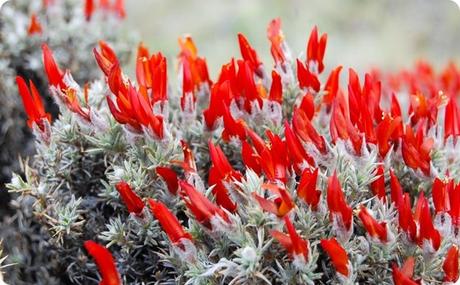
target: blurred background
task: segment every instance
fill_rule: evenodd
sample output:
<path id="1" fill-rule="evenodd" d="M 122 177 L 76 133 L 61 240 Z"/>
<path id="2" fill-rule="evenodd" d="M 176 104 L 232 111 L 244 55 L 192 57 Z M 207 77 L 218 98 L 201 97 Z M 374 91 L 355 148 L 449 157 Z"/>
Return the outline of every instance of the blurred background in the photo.
<path id="1" fill-rule="evenodd" d="M 161 51 L 172 59 L 178 52 L 177 37 L 187 33 L 192 35 L 201 55 L 207 57 L 211 75 L 215 78 L 221 64 L 225 63 L 233 56 L 239 56 L 236 34 L 240 31 L 244 33 L 264 61 L 271 64 L 268 42 L 266 36 L 266 26 L 272 18 L 281 17 L 284 34 L 294 56 L 304 53 L 310 30 L 316 24 L 321 32 L 327 32 L 329 36 L 326 54 L 326 64 L 330 69 L 339 64 L 363 71 L 375 66 L 388 70 L 410 67 L 418 59 L 427 59 L 439 68 L 452 59 L 458 62 L 460 58 L 460 10 L 456 4 L 449 0 L 284 0 L 206 0 L 170 0 L 166 1 L 156 0 L 127 0 L 127 29 L 136 29 L 140 31 L 140 37 L 151 51 Z"/>

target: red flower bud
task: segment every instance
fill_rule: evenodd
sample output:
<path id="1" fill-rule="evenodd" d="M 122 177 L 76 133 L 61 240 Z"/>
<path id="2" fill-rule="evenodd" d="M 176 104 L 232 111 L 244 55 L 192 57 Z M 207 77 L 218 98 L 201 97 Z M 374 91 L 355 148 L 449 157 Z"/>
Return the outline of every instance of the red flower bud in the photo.
<path id="1" fill-rule="evenodd" d="M 125 205 L 130 213 L 134 213 L 138 215 L 142 213 L 144 206 L 144 204 L 141 199 L 133 190 L 130 186 L 129 184 L 124 181 L 121 181 L 116 184 L 116 188 L 120 195 Z"/>
<path id="2" fill-rule="evenodd" d="M 30 22 L 27 31 L 28 35 L 41 34 L 43 31 L 42 27 L 36 14 L 34 13 L 33 13 L 30 18 Z"/>
<path id="3" fill-rule="evenodd" d="M 57 87 L 61 89 L 66 89 L 67 87 L 63 80 L 64 74 L 59 68 L 56 62 L 52 52 L 46 44 L 43 44 L 42 47 L 43 59 L 45 71 L 47 75 L 48 79 L 50 85 L 53 86 Z"/>
<path id="4" fill-rule="evenodd" d="M 392 264 L 393 277 L 393 281 L 395 285 L 414 285 L 421 284 L 420 281 L 416 281 L 412 279 L 415 263 L 414 259 L 413 257 L 409 257 L 405 262 L 401 268 L 398 268 L 396 264 Z"/>
<path id="5" fill-rule="evenodd" d="M 179 183 L 181 190 L 180 194 L 185 203 L 187 207 L 192 213 L 195 217 L 198 222 L 202 224 L 207 228 L 212 229 L 212 219 L 218 216 L 223 220 L 228 223 L 230 223 L 230 220 L 227 214 L 218 206 L 213 203 L 201 193 L 196 190 L 193 186 L 184 181 L 179 181 Z"/>
<path id="6" fill-rule="evenodd" d="M 281 77 L 274 69 L 272 72 L 272 82 L 269 95 L 269 99 L 272 101 L 277 102 L 282 105 L 283 99 L 283 88 L 282 84 Z"/>
<path id="7" fill-rule="evenodd" d="M 376 176 L 378 177 L 375 181 L 371 183 L 371 187 L 373 194 L 383 201 L 385 202 L 386 201 L 385 184 L 384 169 L 383 165 L 379 165 L 376 169 Z"/>
<path id="8" fill-rule="evenodd" d="M 97 62 L 97 63 L 105 75 L 108 76 L 113 66 L 118 63 L 118 60 L 116 55 L 112 48 L 105 42 L 103 41 L 99 41 L 99 43 L 100 53 L 95 47 L 93 50 L 94 55 Z M 113 93 L 117 94 L 117 91 Z"/>
<path id="9" fill-rule="evenodd" d="M 331 239 L 324 239 L 319 242 L 323 250 L 327 253 L 331 260 L 336 271 L 346 277 L 348 277 L 350 272 L 349 268 L 350 266 L 349 260 L 347 254 L 345 250 L 334 237 Z"/>
<path id="10" fill-rule="evenodd" d="M 284 219 L 288 233 L 288 235 L 276 230 L 271 231 L 271 235 L 282 245 L 293 259 L 297 257 L 303 258 L 304 262 L 307 262 L 309 257 L 308 241 L 302 239 L 300 235 L 296 231 L 288 216 L 285 216 Z"/>
<path id="11" fill-rule="evenodd" d="M 267 36 L 270 42 L 271 42 L 271 46 L 270 50 L 273 58 L 275 62 L 276 65 L 285 63 L 286 57 L 283 49 L 284 37 L 283 33 L 281 29 L 281 20 L 278 18 L 271 20 L 270 22 L 267 29 Z"/>
<path id="12" fill-rule="evenodd" d="M 34 84 L 31 80 L 29 81 L 30 89 L 27 85 L 26 81 L 21 77 L 17 75 L 16 80 L 17 84 L 19 93 L 22 99 L 23 105 L 25 110 L 28 117 L 27 125 L 32 128 L 34 124 L 43 132 L 45 127 L 43 124 L 43 120 L 51 121 L 51 115 L 48 113 L 46 113 L 40 96 Z"/>
<path id="13" fill-rule="evenodd" d="M 381 242 L 384 243 L 388 241 L 388 232 L 386 223 L 384 222 L 379 223 L 374 217 L 372 217 L 365 206 L 361 206 L 359 210 L 358 211 L 358 215 L 363 225 L 370 237 L 377 239 Z"/>
<path id="14" fill-rule="evenodd" d="M 443 281 L 446 282 L 450 282 L 455 283 L 459 278 L 459 251 L 457 246 L 456 245 L 452 245 L 448 251 L 443 264 L 444 277 Z"/>
<path id="15" fill-rule="evenodd" d="M 238 33 L 238 38 L 240 49 L 241 54 L 244 60 L 250 64 L 253 70 L 257 70 L 258 68 L 262 63 L 259 59 L 257 54 L 255 50 L 253 49 L 244 35 L 240 33 Z"/>
<path id="16" fill-rule="evenodd" d="M 327 33 L 322 34 L 318 41 L 318 29 L 315 25 L 311 32 L 308 43 L 307 48 L 307 65 L 310 66 L 310 62 L 317 64 L 318 73 L 320 73 L 324 70 L 324 66 L 323 62 L 327 41 Z"/>
<path id="17" fill-rule="evenodd" d="M 122 285 L 122 283 L 114 261 L 113 257 L 107 248 L 93 241 L 89 240 L 84 242 L 84 246 L 88 252 L 93 258 L 97 266 L 102 278 L 100 284 L 109 285 Z"/>
<path id="18" fill-rule="evenodd" d="M 312 173 L 307 167 L 302 173 L 297 190 L 298 196 L 304 200 L 313 210 L 316 210 L 320 200 L 321 191 L 317 190 L 316 186 L 317 182 L 318 174 L 318 167 Z"/>
<path id="19" fill-rule="evenodd" d="M 352 209 L 346 202 L 345 197 L 339 182 L 336 171 L 333 176 L 329 177 L 328 181 L 327 196 L 327 204 L 329 208 L 331 221 L 332 220 L 336 219 L 339 223 L 339 225 L 344 227 L 344 230 L 349 231 L 352 226 L 353 215 L 352 217 Z"/>
<path id="20" fill-rule="evenodd" d="M 149 199 L 149 203 L 151 211 L 154 216 L 159 222 L 162 228 L 168 236 L 172 244 L 177 245 L 181 245 L 181 239 L 185 239 L 192 240 L 192 236 L 187 232 L 184 229 L 177 218 L 162 202 L 158 202 L 152 199 Z"/>
<path id="21" fill-rule="evenodd" d="M 162 178 L 166 183 L 168 190 L 171 194 L 176 195 L 179 187 L 178 184 L 178 177 L 175 171 L 174 172 L 171 168 L 165 167 L 160 167 L 160 166 L 155 168 L 158 175 L 162 177 Z"/>

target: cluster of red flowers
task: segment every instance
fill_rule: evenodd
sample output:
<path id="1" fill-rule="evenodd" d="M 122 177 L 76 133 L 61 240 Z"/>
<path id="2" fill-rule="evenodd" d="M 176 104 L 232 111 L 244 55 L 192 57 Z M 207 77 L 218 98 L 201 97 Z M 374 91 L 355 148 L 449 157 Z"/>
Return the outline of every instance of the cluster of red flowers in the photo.
<path id="1" fill-rule="evenodd" d="M 269 24 L 268 33 L 275 65 L 270 78 L 256 52 L 242 34 L 238 35 L 242 58 L 224 64 L 215 83 L 210 80 L 205 59 L 198 56 L 197 48 L 190 37 L 180 38 L 179 75 L 182 91 L 179 105 L 183 116 L 201 116 L 206 132 L 216 132 L 219 128 L 224 142 L 237 142 L 241 147 L 241 158 L 246 169 L 266 178 L 262 191 L 251 196 L 264 211 L 271 213 L 284 220 L 288 234 L 274 230 L 271 234 L 286 250 L 293 259 L 307 262 L 309 258 L 309 242 L 296 231 L 292 221 L 296 202 L 287 186 L 289 179 L 299 177 L 295 195 L 314 211 L 319 211 L 320 203 L 324 196 L 335 237 L 321 240 L 320 245 L 329 256 L 337 272 L 345 278 L 352 274 L 353 269 L 343 245 L 354 234 L 353 225 L 361 225 L 372 242 L 386 244 L 394 241 L 396 233 L 391 230 L 386 221 L 378 221 L 366 206 L 352 204 L 343 190 L 337 173 L 328 173 L 327 189 L 318 189 L 318 172 L 322 170 L 318 159 L 329 154 L 334 146 L 341 146 L 352 155 L 360 157 L 371 150 L 377 151 L 380 163 L 375 170 L 376 179 L 370 186 L 370 190 L 383 203 L 387 203 L 387 191 L 397 212 L 399 233 L 429 254 L 438 250 L 444 237 L 457 232 L 460 221 L 460 185 L 450 178 L 446 180 L 434 179 L 432 197 L 436 215 L 431 215 L 430 199 L 421 192 L 413 208 L 411 193 L 405 192 L 394 172 L 390 169 L 390 192 L 386 186 L 384 160 L 393 155 L 401 155 L 400 163 L 410 168 L 413 173 L 428 178 L 438 175 L 430 159 L 436 138 L 441 137 L 443 145 L 452 140 L 455 144 L 460 132 L 460 120 L 456 97 L 460 89 L 460 72 L 452 64 L 438 76 L 427 64 L 419 64 L 414 72 L 406 71 L 396 75 L 384 75 L 376 71 L 366 74 L 362 84 L 355 70 L 349 69 L 348 84 L 344 91 L 340 84 L 341 65 L 332 70 L 323 85 L 320 76 L 325 70 L 324 59 L 327 40 L 326 33 L 320 36 L 316 27 L 312 31 L 308 42 L 305 60 L 296 59 L 296 72 L 277 18 Z M 124 125 L 128 131 L 160 141 L 166 139 L 165 110 L 168 104 L 167 61 L 161 53 L 151 54 L 143 45 L 139 46 L 136 64 L 137 84 L 133 83 L 123 74 L 116 55 L 107 44 L 101 42 L 98 50 L 94 50 L 95 57 L 106 78 L 111 94 L 107 96 L 108 107 L 116 121 Z M 166 183 L 170 194 L 180 196 L 194 219 L 211 231 L 217 231 L 232 224 L 232 215 L 238 215 L 239 206 L 234 199 L 244 190 L 238 184 L 243 178 L 242 173 L 233 167 L 221 148 L 209 141 L 210 163 L 208 183 L 215 198 L 215 204 L 191 183 L 184 180 L 171 168 L 162 166 L 155 170 Z M 67 73 L 61 71 L 54 60 L 51 52 L 45 45 L 43 49 L 45 69 L 51 86 L 61 94 L 61 99 L 72 112 L 90 123 L 93 117 L 90 106 L 82 107 L 78 101 L 77 90 L 69 84 Z M 148 199 L 152 214 L 157 219 L 173 245 L 187 252 L 195 242 L 176 217 L 162 202 Z M 43 132 L 43 121 L 49 120 L 32 83 L 29 91 L 23 79 L 18 78 L 18 85 L 29 120 L 29 125 L 35 125 Z M 119 284 L 119 279 L 112 262 L 101 262 L 97 260 L 107 253 L 92 242 L 84 244 L 100 267 L 105 284 Z M 144 202 L 125 181 L 115 185 L 129 212 L 143 216 Z M 413 277 L 414 259 L 410 257 L 401 268 L 393 265 L 394 284 L 417 284 Z M 454 282 L 458 279 L 458 248 L 453 244 L 444 261 L 445 281 Z M 275 124 L 284 125 L 284 136 L 269 130 L 265 131 L 266 140 L 253 128 L 251 120 L 262 114 Z M 282 108 L 288 84 L 296 84 L 300 93 L 291 111 L 282 123 Z M 197 169 L 191 148 L 183 140 L 184 161 L 174 163 L 182 167 L 186 176 L 196 175 Z M 209 106 L 197 115 L 196 105 L 200 96 L 208 97 Z M 320 117 L 324 127 L 329 126 L 329 135 L 318 129 L 313 122 Z M 409 102 L 409 110 L 402 110 L 400 101 L 405 95 Z M 360 223 L 353 223 L 355 206 Z M 438 122 L 441 114 L 444 118 L 443 125 Z M 435 221 L 442 220 L 442 229 Z"/>
<path id="2" fill-rule="evenodd" d="M 126 15 L 124 0 L 98 0 L 100 1 L 92 0 L 85 0 L 83 8 L 86 21 L 90 21 L 93 15 L 96 11 L 98 9 L 106 13 L 111 13 L 123 19 Z M 36 13 L 31 13 L 29 23 L 27 30 L 28 35 L 31 36 L 43 33 L 43 27 Z M 50 6 L 55 5 L 55 0 L 43 0 L 42 5 L 43 9 L 47 10 Z"/>
<path id="3" fill-rule="evenodd" d="M 97 9 L 99 9 L 107 11 L 112 11 L 113 13 L 123 19 L 126 15 L 124 0 L 98 0 L 100 1 L 92 0 L 85 0 L 85 4 L 84 9 L 85 17 L 87 21 L 90 21 L 92 16 L 96 10 Z"/>

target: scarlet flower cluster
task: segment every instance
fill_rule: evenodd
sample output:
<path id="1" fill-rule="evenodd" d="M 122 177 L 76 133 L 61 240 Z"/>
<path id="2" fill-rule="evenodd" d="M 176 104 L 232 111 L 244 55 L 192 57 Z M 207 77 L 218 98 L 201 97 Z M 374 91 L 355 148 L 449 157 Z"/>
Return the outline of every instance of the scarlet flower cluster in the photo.
<path id="1" fill-rule="evenodd" d="M 121 18 L 126 17 L 126 12 L 124 2 L 124 0 L 98 0 L 100 1 L 92 0 L 85 0 L 83 5 L 81 6 L 87 21 L 90 21 L 94 14 L 98 9 L 106 13 L 112 13 L 117 16 Z M 27 30 L 28 36 L 33 36 L 36 34 L 42 34 L 44 28 L 41 23 L 38 15 L 34 11 L 30 16 L 29 24 Z M 44 9 L 48 9 L 54 4 L 54 0 L 45 0 L 42 2 L 42 6 Z"/>
<path id="2" fill-rule="evenodd" d="M 275 65 L 271 72 L 267 72 L 256 51 L 242 33 L 237 36 L 242 57 L 224 64 L 215 81 L 210 79 L 205 58 L 200 57 L 191 36 L 179 39 L 180 51 L 178 56 L 180 95 L 174 98 L 168 91 L 167 59 L 160 53 L 151 54 L 143 44 L 139 45 L 136 62 L 136 81 L 130 80 L 122 70 L 115 52 L 103 41 L 94 50 L 95 58 L 104 75 L 109 90 L 106 96 L 107 108 L 115 121 L 124 126 L 124 133 L 145 139 L 145 144 L 163 145 L 180 141 L 183 160 L 173 159 L 155 165 L 155 178 L 165 182 L 170 196 L 184 204 L 180 211 L 193 220 L 212 238 L 219 233 L 231 234 L 248 209 L 258 208 L 260 214 L 273 219 L 278 226 L 270 229 L 271 235 L 300 269 L 313 260 L 313 252 L 320 251 L 328 256 L 340 279 L 352 281 L 361 270 L 350 247 L 361 237 L 369 244 L 392 252 L 394 259 L 406 260 L 402 267 L 388 261 L 395 284 L 417 284 L 414 274 L 417 258 L 396 251 L 394 243 L 411 246 L 429 257 L 443 251 L 444 282 L 458 281 L 458 249 L 455 240 L 460 222 L 460 185 L 457 178 L 449 175 L 449 160 L 442 166 L 436 163 L 434 153 L 441 148 L 455 148 L 460 131 L 460 120 L 457 98 L 460 91 L 460 72 L 452 64 L 438 76 L 427 64 L 420 63 L 413 73 L 387 74 L 377 71 L 365 74 L 364 81 L 353 69 L 349 69 L 346 86 L 340 77 L 343 66 L 327 69 L 324 62 L 328 35 L 319 33 L 317 27 L 312 28 L 306 51 L 306 58 L 293 61 L 282 32 L 280 19 L 270 21 L 267 33 Z M 121 181 L 115 185 L 127 210 L 139 219 L 152 217 L 145 212 L 143 199 L 147 199 L 153 218 L 158 220 L 173 247 L 192 256 L 202 240 L 185 227 L 165 201 L 139 196 L 127 181 Z M 80 90 L 71 79 L 70 72 L 61 71 L 49 48 L 43 45 L 44 64 L 51 88 L 58 99 L 74 114 L 90 126 L 100 119 L 99 112 L 88 103 L 88 93 Z M 50 121 L 31 82 L 29 91 L 24 80 L 18 77 L 18 85 L 31 126 L 35 125 L 43 132 L 43 121 Z M 340 161 L 344 157 L 363 164 L 373 155 L 375 160 L 368 174 L 373 177 L 365 183 L 351 181 Z M 301 220 L 299 208 L 312 217 L 325 217 L 327 232 L 319 235 L 319 246 L 312 251 L 310 237 Z M 187 135 L 189 120 L 198 121 L 204 135 L 204 152 L 198 152 Z M 104 279 L 114 270 L 113 262 L 106 266 L 98 261 L 97 256 L 107 254 L 91 243 L 86 243 L 87 250 L 95 257 Z M 403 170 L 414 178 L 425 181 L 429 189 L 413 189 L 397 175 Z M 262 179 L 256 190 L 249 191 L 247 175 L 254 175 Z M 175 128 L 167 109 L 175 105 L 179 107 L 172 116 L 181 122 L 182 128 Z M 205 191 L 200 174 L 204 171 L 210 191 Z M 226 147 L 235 147 L 237 155 L 229 154 Z M 195 158 L 206 159 L 206 170 Z M 213 138 L 221 139 L 223 144 L 219 146 Z M 402 101 L 410 102 L 405 111 Z M 325 81 L 322 75 L 329 72 Z"/>

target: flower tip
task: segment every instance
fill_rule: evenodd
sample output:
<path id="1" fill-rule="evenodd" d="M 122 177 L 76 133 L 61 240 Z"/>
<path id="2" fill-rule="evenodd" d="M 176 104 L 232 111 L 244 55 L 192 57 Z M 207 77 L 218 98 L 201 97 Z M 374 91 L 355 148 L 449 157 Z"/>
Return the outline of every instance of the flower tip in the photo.
<path id="1" fill-rule="evenodd" d="M 107 248 L 91 240 L 84 241 L 84 246 L 87 251 L 93 258 L 97 266 L 102 278 L 100 284 L 109 285 L 122 285 L 119 274 L 117 270 L 113 256 Z"/>

